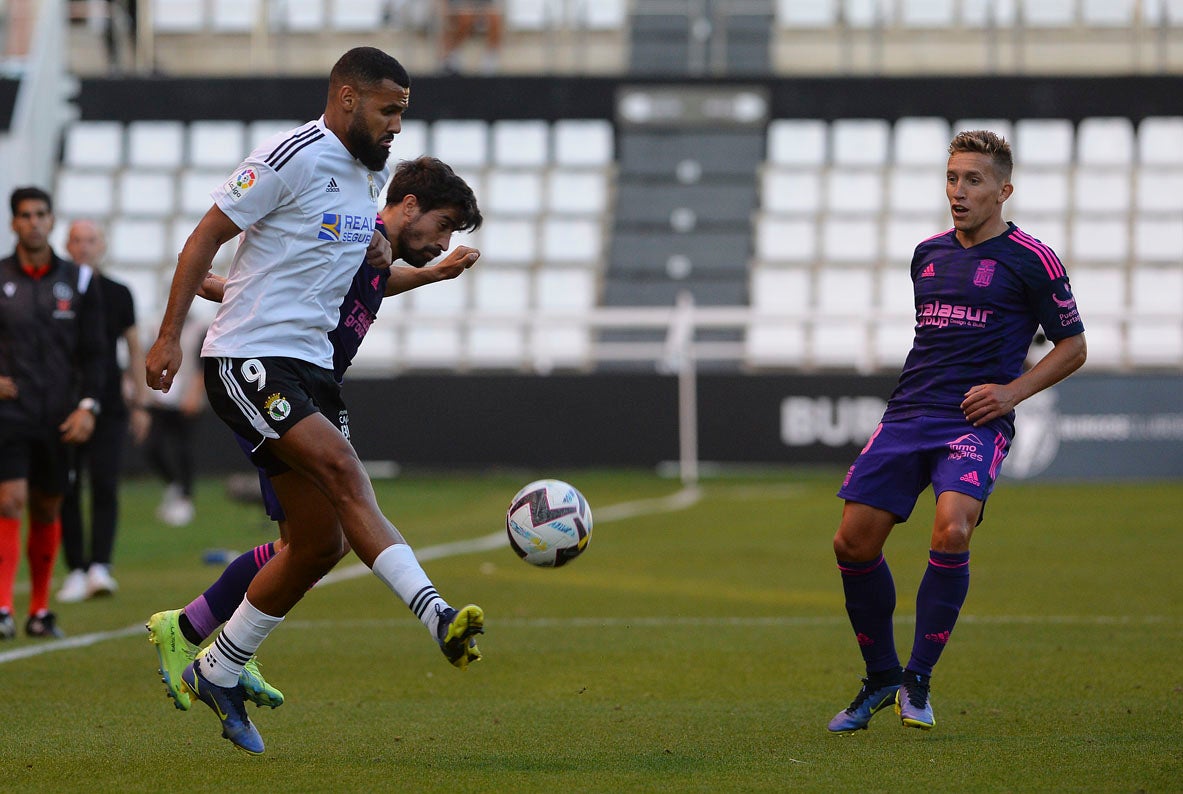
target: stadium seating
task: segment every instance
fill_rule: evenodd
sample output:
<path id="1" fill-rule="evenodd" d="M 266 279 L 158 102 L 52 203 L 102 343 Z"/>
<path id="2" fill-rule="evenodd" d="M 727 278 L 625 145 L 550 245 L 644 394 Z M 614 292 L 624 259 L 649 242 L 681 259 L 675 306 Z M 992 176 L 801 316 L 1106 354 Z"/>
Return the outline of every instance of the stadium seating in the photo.
<path id="1" fill-rule="evenodd" d="M 745 360 L 752 367 L 787 366 L 891 369 L 901 363 L 910 343 L 911 284 L 906 270 L 916 243 L 950 227 L 942 175 L 948 136 L 957 130 L 987 128 L 1014 137 L 1016 188 L 1004 214 L 1057 251 L 1070 271 L 1089 330 L 1091 367 L 1103 368 L 1180 366 L 1183 360 L 1179 345 L 1183 311 L 1183 214 L 1183 118 L 1146 118 L 1135 126 L 1128 118 L 1044 119 L 940 119 L 904 117 L 895 122 L 861 119 L 776 119 L 769 123 L 766 160 L 761 168 L 760 204 L 753 218 L 754 252 L 750 277 L 751 304 L 759 319 L 746 333 Z M 777 289 L 814 297 L 787 305 L 763 293 Z M 866 312 L 868 318 L 834 330 L 850 312 Z M 1041 8 L 1046 25 L 1053 24 L 1055 8 Z M 843 296 L 838 303 L 826 299 L 831 293 Z"/>
<path id="2" fill-rule="evenodd" d="M 756 318 L 742 337 L 745 363 L 753 367 L 891 369 L 901 362 L 910 335 L 907 265 L 917 241 L 949 228 L 947 201 L 941 188 L 945 144 L 952 131 L 986 127 L 1013 134 L 1017 165 L 1007 216 L 1058 251 L 1073 278 L 1089 329 L 1092 367 L 1179 367 L 1183 296 L 1178 284 L 1183 247 L 1183 118 L 991 119 L 904 118 L 896 119 L 773 119 L 762 142 L 712 134 L 678 151 L 667 139 L 617 138 L 611 122 L 599 120 L 407 121 L 395 145 L 399 158 L 431 153 L 454 163 L 476 191 L 487 220 L 480 232 L 452 239 L 482 248 L 482 264 L 467 278 L 395 300 L 415 322 L 374 335 L 359 365 L 380 369 L 427 367 L 518 368 L 532 360 L 542 368 L 592 365 L 595 336 L 585 323 L 563 322 L 562 314 L 604 305 L 668 304 L 679 288 L 692 288 L 704 303 L 750 303 Z M 81 121 L 66 129 L 55 192 L 59 221 L 54 240 L 60 247 L 69 219 L 86 216 L 107 221 L 112 266 L 128 274 L 143 314 L 161 308 L 177 253 L 219 185 L 250 147 L 295 124 L 285 121 L 142 122 Z M 546 315 L 537 325 L 458 328 L 458 315 L 501 311 Z M 709 191 L 681 181 L 686 155 L 693 151 L 697 179 L 711 179 Z M 215 266 L 228 267 L 235 242 L 220 250 Z M 668 178 L 657 193 L 634 188 Z M 750 176 L 739 163 L 749 155 L 757 165 Z M 852 313 L 866 316 L 838 330 Z"/>

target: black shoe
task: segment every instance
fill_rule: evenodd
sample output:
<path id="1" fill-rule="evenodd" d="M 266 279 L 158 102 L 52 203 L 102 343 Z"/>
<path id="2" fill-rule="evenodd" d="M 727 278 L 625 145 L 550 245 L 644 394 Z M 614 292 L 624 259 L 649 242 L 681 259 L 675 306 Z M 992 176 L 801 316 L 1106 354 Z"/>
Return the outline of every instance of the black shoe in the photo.
<path id="1" fill-rule="evenodd" d="M 0 610 L 0 640 L 7 639 L 13 639 L 16 635 L 16 627 L 11 613 L 6 610 Z"/>
<path id="2" fill-rule="evenodd" d="M 49 638 L 61 638 L 65 636 L 64 632 L 56 625 L 56 616 L 51 612 L 47 612 L 41 615 L 30 616 L 25 627 L 26 635 L 30 637 Z"/>

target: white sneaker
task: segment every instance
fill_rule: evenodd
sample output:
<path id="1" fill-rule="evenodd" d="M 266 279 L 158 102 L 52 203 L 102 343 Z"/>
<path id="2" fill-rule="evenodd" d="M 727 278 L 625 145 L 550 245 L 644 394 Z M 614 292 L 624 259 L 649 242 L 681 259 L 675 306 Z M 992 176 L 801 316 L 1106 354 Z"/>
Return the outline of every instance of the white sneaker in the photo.
<path id="1" fill-rule="evenodd" d="M 64 603 L 76 603 L 85 600 L 89 595 L 88 581 L 86 572 L 81 569 L 75 569 L 68 574 L 56 596 L 58 601 Z"/>
<path id="2" fill-rule="evenodd" d="M 179 485 L 171 484 L 166 486 L 159 504 L 156 510 L 156 515 L 158 519 L 166 523 L 172 523 L 169 519 L 169 517 L 175 509 L 175 505 L 183 498 L 183 494 Z"/>
<path id="3" fill-rule="evenodd" d="M 108 566 L 104 564 L 95 563 L 90 566 L 87 576 L 87 584 L 89 596 L 102 596 L 114 594 L 118 589 L 117 583 L 111 575 Z"/>
<path id="4" fill-rule="evenodd" d="M 162 518 L 165 523 L 175 527 L 182 527 L 191 523 L 195 516 L 195 508 L 191 500 L 182 497 L 172 504 L 166 509 Z"/>

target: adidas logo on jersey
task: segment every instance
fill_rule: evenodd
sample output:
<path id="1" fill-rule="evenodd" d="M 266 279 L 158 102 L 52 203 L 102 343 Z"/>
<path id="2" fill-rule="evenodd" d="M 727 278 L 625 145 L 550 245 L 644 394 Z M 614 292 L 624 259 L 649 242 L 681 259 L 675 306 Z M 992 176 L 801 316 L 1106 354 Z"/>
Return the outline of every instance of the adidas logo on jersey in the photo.
<path id="1" fill-rule="evenodd" d="M 326 187 L 325 190 L 326 193 L 339 193 L 340 190 L 335 180 L 335 178 L 331 178 Z"/>
<path id="2" fill-rule="evenodd" d="M 921 278 L 927 278 L 935 276 L 935 269 L 933 263 L 929 262 L 924 269 L 921 274 Z"/>

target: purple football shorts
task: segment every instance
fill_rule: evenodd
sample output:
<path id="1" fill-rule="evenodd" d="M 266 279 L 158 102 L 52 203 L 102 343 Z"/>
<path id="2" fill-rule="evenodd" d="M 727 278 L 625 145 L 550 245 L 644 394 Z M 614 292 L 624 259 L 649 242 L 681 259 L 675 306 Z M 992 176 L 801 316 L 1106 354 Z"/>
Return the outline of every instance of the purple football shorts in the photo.
<path id="1" fill-rule="evenodd" d="M 923 417 L 884 421 L 876 429 L 848 471 L 838 496 L 844 499 L 889 511 L 903 521 L 908 519 L 921 492 L 931 483 L 936 497 L 948 490 L 966 494 L 984 503 L 992 490 L 1010 446 L 1010 437 L 989 427 L 974 427 L 962 417 L 943 417 Z"/>

